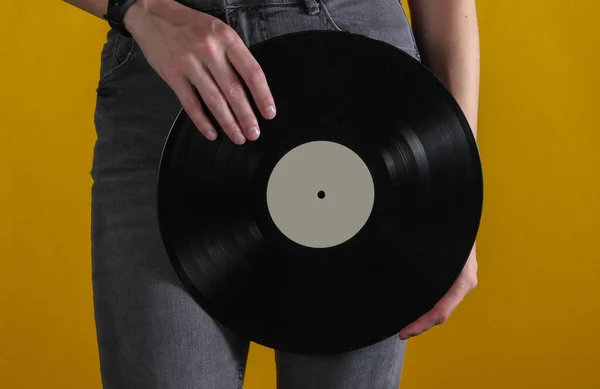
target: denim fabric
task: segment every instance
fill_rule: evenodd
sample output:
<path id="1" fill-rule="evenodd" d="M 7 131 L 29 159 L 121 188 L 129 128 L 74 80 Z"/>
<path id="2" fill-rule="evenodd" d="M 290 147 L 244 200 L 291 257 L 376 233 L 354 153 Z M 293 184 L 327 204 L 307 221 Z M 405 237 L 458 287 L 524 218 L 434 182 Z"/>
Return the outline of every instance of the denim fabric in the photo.
<path id="1" fill-rule="evenodd" d="M 92 170 L 92 277 L 97 335 L 103 386 L 108 389 L 228 389 L 241 388 L 249 342 L 219 325 L 198 306 L 184 289 L 176 276 L 164 251 L 158 229 L 155 205 L 157 169 L 163 145 L 171 125 L 180 109 L 180 104 L 173 92 L 151 68 L 134 40 L 110 31 L 102 51 L 95 120 L 97 135 Z M 358 33 L 388 42 L 418 58 L 418 53 L 409 23 L 398 0 L 180 0 L 184 4 L 222 19 L 234 28 L 248 45 L 284 33 L 312 29 L 340 30 Z M 275 351 L 279 389 L 398 389 L 406 344 L 395 336 L 375 345 L 341 355 L 307 356 Z"/>

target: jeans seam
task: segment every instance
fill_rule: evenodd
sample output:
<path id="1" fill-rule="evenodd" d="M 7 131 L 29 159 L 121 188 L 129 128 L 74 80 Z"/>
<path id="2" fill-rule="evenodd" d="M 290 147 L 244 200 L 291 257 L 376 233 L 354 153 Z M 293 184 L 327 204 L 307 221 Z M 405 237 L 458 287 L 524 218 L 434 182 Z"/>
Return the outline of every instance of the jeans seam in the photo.
<path id="1" fill-rule="evenodd" d="M 301 1 L 295 0 L 275 0 L 265 3 L 258 1 L 255 2 L 250 0 L 245 4 L 228 5 L 226 8 L 228 9 L 253 8 L 262 8 L 269 7 L 275 5 L 292 5 L 301 3 Z"/>
<path id="2" fill-rule="evenodd" d="M 417 59 L 417 60 L 421 61 L 421 58 L 419 49 L 415 38 L 414 31 L 412 25 L 413 24 L 408 21 L 408 15 L 407 17 L 405 10 L 404 12 L 404 8 L 402 8 L 402 12 L 404 16 L 405 20 L 405 21 L 408 25 L 411 38 L 413 45 L 414 53 Z M 399 3 L 402 5 L 402 2 Z"/>
<path id="3" fill-rule="evenodd" d="M 326 4 L 324 0 L 319 0 L 319 2 L 321 6 L 321 8 L 325 15 L 325 19 L 337 30 L 339 31 L 343 31 L 337 24 L 333 19 Z"/>
<path id="4" fill-rule="evenodd" d="M 118 67 L 121 63 L 117 55 L 118 52 L 121 44 L 121 40 L 120 35 L 117 35 L 115 38 L 115 42 L 112 49 L 112 57 L 115 62 L 117 65 Z M 126 58 L 121 62 L 125 62 Z"/>
<path id="5" fill-rule="evenodd" d="M 242 346 L 242 353 L 240 365 L 238 371 L 238 377 L 237 388 L 235 389 L 242 389 L 243 387 L 244 378 L 247 361 L 249 344 Z"/>
<path id="6" fill-rule="evenodd" d="M 122 43 L 120 43 L 120 39 L 117 35 L 117 40 L 113 46 L 113 51 L 112 55 L 113 59 L 117 65 L 115 66 L 106 73 L 99 78 L 99 83 L 103 81 L 115 72 L 123 67 L 127 64 L 133 59 L 143 55 L 141 51 L 136 50 L 136 44 L 132 37 L 131 45 L 125 58 L 120 62 L 119 61 L 116 55 L 118 51 L 118 45 Z"/>

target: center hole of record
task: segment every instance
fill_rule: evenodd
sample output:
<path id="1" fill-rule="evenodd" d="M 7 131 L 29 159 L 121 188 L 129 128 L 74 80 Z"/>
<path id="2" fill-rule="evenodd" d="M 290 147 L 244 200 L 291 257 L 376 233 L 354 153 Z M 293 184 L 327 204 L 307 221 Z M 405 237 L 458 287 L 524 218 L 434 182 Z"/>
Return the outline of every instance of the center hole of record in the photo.
<path id="1" fill-rule="evenodd" d="M 323 199 L 325 196 L 325 192 L 321 190 L 321 192 L 320 190 L 317 194 L 317 196 L 319 199 Z"/>

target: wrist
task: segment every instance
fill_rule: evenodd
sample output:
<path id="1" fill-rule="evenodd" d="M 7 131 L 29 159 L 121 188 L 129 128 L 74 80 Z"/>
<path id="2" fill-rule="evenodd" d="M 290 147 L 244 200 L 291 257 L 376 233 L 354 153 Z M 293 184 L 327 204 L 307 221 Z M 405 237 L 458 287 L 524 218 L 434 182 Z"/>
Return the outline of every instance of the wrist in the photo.
<path id="1" fill-rule="evenodd" d="M 130 33 L 134 30 L 138 20 L 140 20 L 143 16 L 143 15 L 147 8 L 147 0 L 136 0 L 125 12 L 123 16 L 123 25 Z"/>
<path id="2" fill-rule="evenodd" d="M 161 17 L 167 13 L 174 6 L 179 3 L 172 0 L 136 0 L 125 13 L 123 17 L 123 23 L 126 29 L 130 31 L 138 29 L 141 25 L 140 21 L 144 20 L 147 16 L 157 17 Z"/>

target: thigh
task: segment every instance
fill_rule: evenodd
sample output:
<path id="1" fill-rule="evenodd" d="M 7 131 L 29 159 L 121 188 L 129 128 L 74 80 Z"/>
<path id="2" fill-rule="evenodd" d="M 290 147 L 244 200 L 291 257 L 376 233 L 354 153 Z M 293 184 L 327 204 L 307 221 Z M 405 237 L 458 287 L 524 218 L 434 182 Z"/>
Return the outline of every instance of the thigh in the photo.
<path id="1" fill-rule="evenodd" d="M 181 107 L 172 91 L 153 71 L 134 42 L 110 32 L 103 54 L 95 117 L 97 134 L 92 171 L 92 279 L 96 325 L 103 387 L 107 389 L 127 388 L 160 389 L 208 388 L 232 389 L 241 387 L 248 342 L 223 328 L 202 310 L 184 289 L 176 275 L 163 248 L 157 222 L 155 203 L 157 169 L 163 145 L 172 122 Z"/>
<path id="2" fill-rule="evenodd" d="M 301 355 L 284 352 L 276 351 L 276 360 L 278 389 L 385 389 L 398 389 L 402 370 L 406 345 L 406 341 L 401 341 L 397 335 L 370 346 L 349 352 L 333 355 L 320 356 Z"/>

